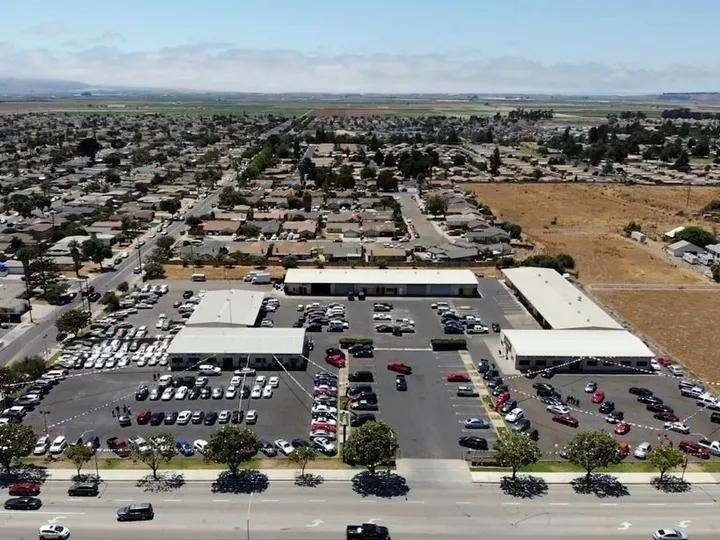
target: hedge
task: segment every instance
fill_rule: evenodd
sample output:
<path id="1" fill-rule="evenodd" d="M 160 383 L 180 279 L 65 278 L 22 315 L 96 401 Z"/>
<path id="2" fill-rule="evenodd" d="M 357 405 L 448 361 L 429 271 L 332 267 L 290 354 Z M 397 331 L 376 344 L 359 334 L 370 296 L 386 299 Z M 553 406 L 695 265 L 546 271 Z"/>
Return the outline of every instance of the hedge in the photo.
<path id="1" fill-rule="evenodd" d="M 439 351 L 463 350 L 467 349 L 467 344 L 466 339 L 462 338 L 438 338 L 434 339 L 431 339 L 431 345 L 434 351 Z"/>
<path id="2" fill-rule="evenodd" d="M 341 348 L 347 348 L 351 345 L 358 344 L 365 344 L 372 345 L 375 341 L 371 338 L 340 338 L 339 343 Z"/>

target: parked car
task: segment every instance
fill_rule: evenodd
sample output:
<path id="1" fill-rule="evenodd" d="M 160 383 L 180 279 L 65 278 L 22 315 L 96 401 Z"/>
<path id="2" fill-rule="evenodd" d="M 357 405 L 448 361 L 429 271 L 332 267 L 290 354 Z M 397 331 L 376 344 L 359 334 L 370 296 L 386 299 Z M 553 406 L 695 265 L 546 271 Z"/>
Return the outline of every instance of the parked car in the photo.
<path id="1" fill-rule="evenodd" d="M 637 446 L 634 452 L 634 456 L 638 459 L 646 459 L 652 449 L 652 445 L 648 442 L 644 441 Z"/>
<path id="2" fill-rule="evenodd" d="M 463 436 L 458 439 L 458 442 L 461 447 L 468 448 L 474 450 L 488 450 L 488 444 L 486 439 L 481 437 L 471 436 Z"/>
<path id="3" fill-rule="evenodd" d="M 393 371 L 407 375 L 412 374 L 412 368 L 402 362 L 396 361 L 392 361 L 387 364 L 387 370 Z"/>
<path id="4" fill-rule="evenodd" d="M 616 434 L 623 435 L 628 433 L 631 429 L 631 425 L 628 421 L 622 420 L 615 426 L 614 431 Z"/>
<path id="5" fill-rule="evenodd" d="M 491 426 L 490 421 L 480 418 L 473 417 L 475 418 L 469 418 L 464 421 L 464 427 L 467 429 L 489 429 Z"/>
<path id="6" fill-rule="evenodd" d="M 568 414 L 556 414 L 552 416 L 552 421 L 571 427 L 576 428 L 579 424 L 578 420 L 574 417 Z"/>

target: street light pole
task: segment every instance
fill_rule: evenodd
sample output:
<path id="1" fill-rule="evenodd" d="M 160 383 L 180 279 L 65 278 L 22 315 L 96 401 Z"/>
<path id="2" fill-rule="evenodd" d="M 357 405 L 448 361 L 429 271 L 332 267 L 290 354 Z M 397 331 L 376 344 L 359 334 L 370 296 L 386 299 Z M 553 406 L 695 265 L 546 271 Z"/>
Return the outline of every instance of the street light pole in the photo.
<path id="1" fill-rule="evenodd" d="M 49 436 L 49 432 L 48 428 L 47 417 L 50 413 L 50 411 L 46 410 L 42 410 L 38 412 L 43 416 L 44 424 L 45 429 L 44 432 L 46 436 Z"/>
<path id="2" fill-rule="evenodd" d="M 248 507 L 246 523 L 246 530 L 247 540 L 250 540 L 250 518 L 253 493 L 251 492 L 249 500 Z"/>
<path id="3" fill-rule="evenodd" d="M 44 357 L 46 361 L 48 358 L 48 354 L 47 339 L 48 335 L 46 332 L 44 335 L 43 333 L 44 352 Z"/>
<path id="4" fill-rule="evenodd" d="M 95 434 L 93 429 L 92 432 L 92 441 L 94 452 L 94 457 L 96 472 L 96 480 L 99 480 L 99 469 L 97 453 L 97 448 L 95 448 Z"/>

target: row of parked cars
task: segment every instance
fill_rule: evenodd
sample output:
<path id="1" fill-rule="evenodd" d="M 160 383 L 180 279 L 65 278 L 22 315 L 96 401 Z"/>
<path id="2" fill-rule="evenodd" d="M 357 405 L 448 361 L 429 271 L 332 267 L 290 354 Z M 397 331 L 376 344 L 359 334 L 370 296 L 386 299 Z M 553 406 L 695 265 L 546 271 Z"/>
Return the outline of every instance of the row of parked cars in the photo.
<path id="1" fill-rule="evenodd" d="M 303 327 L 310 332 L 321 332 L 326 325 L 328 332 L 342 332 L 350 327 L 346 317 L 346 310 L 343 304 L 335 302 L 331 302 L 326 305 L 321 304 L 317 301 L 306 305 L 298 304 L 297 311 L 299 312 L 298 319 L 292 326 L 299 329 Z"/>
<path id="2" fill-rule="evenodd" d="M 500 326 L 494 321 L 490 327 L 486 326 L 478 316 L 470 314 L 460 315 L 446 302 L 431 303 L 431 308 L 435 310 L 440 319 L 440 322 L 444 325 L 444 334 L 489 334 L 491 329 L 496 333 L 500 331 Z"/>

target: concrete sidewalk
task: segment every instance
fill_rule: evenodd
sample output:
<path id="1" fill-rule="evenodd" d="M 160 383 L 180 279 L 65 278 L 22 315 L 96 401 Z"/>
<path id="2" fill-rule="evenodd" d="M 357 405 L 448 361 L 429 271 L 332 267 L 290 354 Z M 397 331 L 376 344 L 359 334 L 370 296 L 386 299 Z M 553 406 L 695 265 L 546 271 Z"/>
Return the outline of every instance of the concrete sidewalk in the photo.
<path id="1" fill-rule="evenodd" d="M 172 476 L 179 475 L 183 477 L 186 482 L 213 482 L 217 480 L 219 474 L 227 471 L 227 469 L 220 468 L 216 469 L 161 470 L 157 474 Z M 149 469 L 133 469 L 99 470 L 100 476 L 105 482 L 136 482 L 148 476 L 152 473 Z M 317 469 L 307 469 L 306 472 L 320 476 L 327 482 L 349 482 L 361 470 L 349 469 L 331 469 L 327 470 Z M 269 481 L 294 481 L 300 469 L 270 469 L 259 471 L 267 476 Z M 77 471 L 73 469 L 47 469 L 48 476 L 46 481 L 69 481 L 77 475 Z M 92 467 L 84 468 L 81 474 L 92 475 L 95 471 Z"/>
<path id="2" fill-rule="evenodd" d="M 625 485 L 649 485 L 652 479 L 658 477 L 660 473 L 608 473 L 608 475 L 617 479 L 617 481 Z M 544 479 L 547 484 L 568 484 L 577 478 L 584 476 L 584 472 L 564 473 L 535 473 L 531 474 L 519 472 L 518 476 L 526 475 Z M 511 476 L 509 472 L 471 472 L 472 480 L 473 483 L 487 484 L 499 484 L 503 477 Z M 684 480 L 691 484 L 716 484 L 720 483 L 720 474 L 696 472 L 684 474 Z M 667 473 L 676 477 L 680 476 L 676 473 Z"/>

